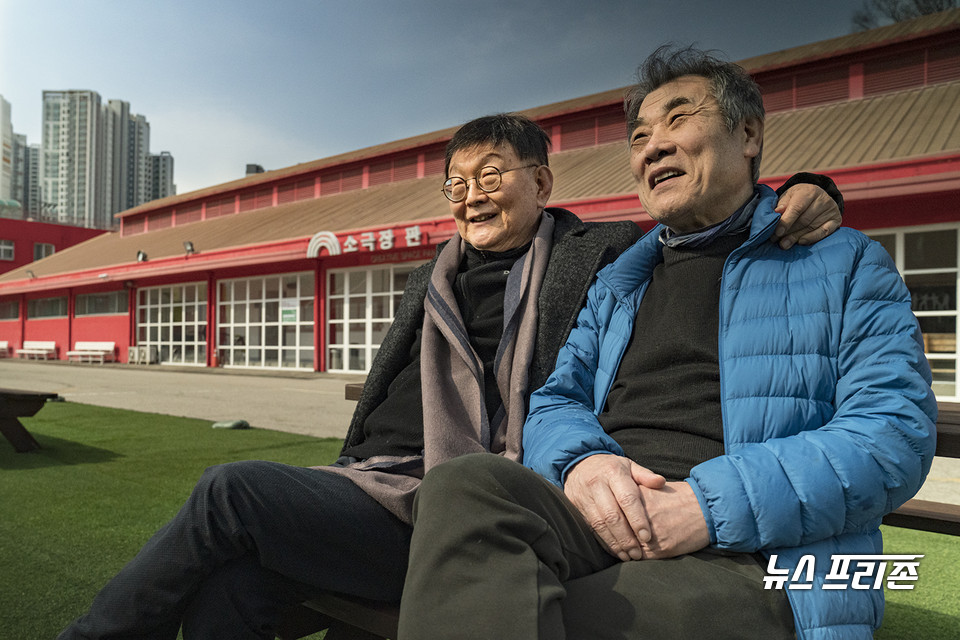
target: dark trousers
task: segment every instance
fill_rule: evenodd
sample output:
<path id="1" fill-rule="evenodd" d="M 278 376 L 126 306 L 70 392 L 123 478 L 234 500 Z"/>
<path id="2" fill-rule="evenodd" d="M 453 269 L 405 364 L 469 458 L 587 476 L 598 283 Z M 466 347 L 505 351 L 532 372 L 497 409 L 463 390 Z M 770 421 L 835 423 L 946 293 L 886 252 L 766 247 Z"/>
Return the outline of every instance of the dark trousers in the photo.
<path id="1" fill-rule="evenodd" d="M 415 503 L 415 526 L 399 624 L 399 640 L 514 638 L 556 640 L 568 637 L 600 639 L 740 638 L 794 638 L 793 614 L 783 592 L 763 590 L 763 568 L 752 554 L 723 554 L 708 550 L 668 560 L 650 560 L 622 563 L 604 550 L 575 507 L 556 488 L 531 471 L 498 456 L 483 454 L 462 457 L 434 468 L 425 476 Z"/>
<path id="2" fill-rule="evenodd" d="M 323 471 L 252 460 L 208 468 L 177 515 L 151 538 L 140 551 L 96 596 L 88 613 L 62 632 L 59 638 L 145 638 L 156 639 L 175 638 L 182 624 L 184 637 L 210 639 L 273 638 L 277 619 L 286 607 L 302 601 L 318 588 L 383 601 L 399 601 L 406 569 L 411 529 L 344 477 Z"/>

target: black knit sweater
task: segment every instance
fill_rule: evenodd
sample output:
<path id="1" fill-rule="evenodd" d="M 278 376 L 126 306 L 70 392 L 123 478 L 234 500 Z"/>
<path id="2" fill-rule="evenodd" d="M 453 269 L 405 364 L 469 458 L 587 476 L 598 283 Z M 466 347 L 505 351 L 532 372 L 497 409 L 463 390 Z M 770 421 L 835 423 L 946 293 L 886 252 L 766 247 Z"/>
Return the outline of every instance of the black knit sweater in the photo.
<path id="1" fill-rule="evenodd" d="M 703 249 L 663 248 L 663 262 L 655 268 L 651 282 L 638 309 L 633 337 L 624 355 L 604 410 L 599 417 L 601 425 L 621 446 L 630 459 L 672 480 L 684 480 L 693 466 L 724 453 L 723 442 L 718 347 L 720 278 L 725 259 L 748 235 L 744 233 L 720 238 Z"/>

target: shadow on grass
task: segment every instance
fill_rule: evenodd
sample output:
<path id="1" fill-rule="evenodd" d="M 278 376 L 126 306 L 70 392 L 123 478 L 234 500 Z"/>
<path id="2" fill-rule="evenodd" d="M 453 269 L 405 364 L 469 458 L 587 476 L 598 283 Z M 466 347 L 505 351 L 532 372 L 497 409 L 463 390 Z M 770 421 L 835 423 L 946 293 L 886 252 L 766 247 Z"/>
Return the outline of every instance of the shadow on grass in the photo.
<path id="1" fill-rule="evenodd" d="M 906 638 L 914 638 L 926 640 L 956 640 L 960 635 L 960 621 L 956 617 L 928 609 L 900 603 L 886 602 L 883 626 L 874 635 L 875 640 L 902 640 Z"/>
<path id="2" fill-rule="evenodd" d="M 83 444 L 73 441 L 46 435 L 33 433 L 42 448 L 28 452 L 18 453 L 4 441 L 0 441 L 0 469 L 9 471 L 38 469 L 48 467 L 83 464 L 92 464 L 108 462 L 118 459 L 122 456 L 116 452 Z"/>

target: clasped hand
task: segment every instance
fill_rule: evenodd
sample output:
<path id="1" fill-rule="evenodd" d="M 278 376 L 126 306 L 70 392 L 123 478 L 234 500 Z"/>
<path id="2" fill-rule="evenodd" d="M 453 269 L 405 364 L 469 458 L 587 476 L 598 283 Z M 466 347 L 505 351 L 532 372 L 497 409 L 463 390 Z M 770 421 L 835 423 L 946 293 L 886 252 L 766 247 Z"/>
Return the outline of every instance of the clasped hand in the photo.
<path id="1" fill-rule="evenodd" d="M 626 458 L 610 454 L 596 454 L 581 461 L 568 473 L 563 492 L 578 509 L 609 552 L 623 561 L 673 557 L 698 550 L 709 544 L 709 533 L 697 499 L 691 487 L 685 482 L 671 482 Z"/>

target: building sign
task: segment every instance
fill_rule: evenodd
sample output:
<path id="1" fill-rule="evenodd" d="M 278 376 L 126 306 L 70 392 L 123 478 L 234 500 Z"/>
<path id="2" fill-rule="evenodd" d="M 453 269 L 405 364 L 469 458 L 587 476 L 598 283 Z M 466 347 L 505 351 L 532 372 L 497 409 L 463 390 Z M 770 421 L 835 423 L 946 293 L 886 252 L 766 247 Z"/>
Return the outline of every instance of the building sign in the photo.
<path id="1" fill-rule="evenodd" d="M 328 255 L 334 256 L 352 253 L 359 253 L 388 251 L 398 248 L 408 248 L 419 247 L 427 241 L 427 234 L 422 231 L 420 225 L 414 225 L 406 227 L 363 232 L 356 234 L 348 234 L 341 240 L 334 232 L 322 231 L 313 236 L 308 245 L 307 258 L 315 258 L 319 257 L 321 250 L 326 250 Z"/>
<path id="2" fill-rule="evenodd" d="M 280 300 L 281 318 L 281 323 L 296 323 L 298 320 L 299 300 L 297 299 L 284 298 Z"/>

